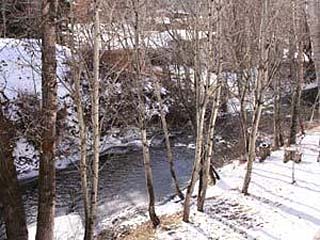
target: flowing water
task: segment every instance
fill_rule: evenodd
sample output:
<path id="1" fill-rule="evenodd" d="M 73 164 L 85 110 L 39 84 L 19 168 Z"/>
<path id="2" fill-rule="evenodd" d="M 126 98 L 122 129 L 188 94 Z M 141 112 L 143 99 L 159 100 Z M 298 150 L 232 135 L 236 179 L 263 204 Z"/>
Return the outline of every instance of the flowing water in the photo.
<path id="1" fill-rule="evenodd" d="M 147 202 L 147 197 L 144 173 L 142 151 L 133 151 L 122 154 L 116 154 L 105 156 L 100 159 L 99 194 L 99 203 L 98 220 L 117 215 L 125 209 L 141 205 Z M 68 168 L 57 172 L 57 192 L 56 215 L 59 216 L 68 214 L 72 212 L 81 214 L 82 210 L 82 205 L 80 179 L 78 167 L 71 164 Z M 168 196 L 174 194 L 174 190 L 170 175 L 168 161 L 167 163 L 165 148 L 150 148 L 152 162 L 152 166 L 154 185 L 157 201 L 161 201 Z M 180 185 L 184 187 L 189 179 L 191 173 L 194 154 L 194 150 L 185 147 L 174 147 L 175 165 Z M 36 179 L 23 184 L 23 200 L 24 200 L 28 224 L 30 224 L 36 221 L 38 193 L 37 192 L 37 181 Z"/>

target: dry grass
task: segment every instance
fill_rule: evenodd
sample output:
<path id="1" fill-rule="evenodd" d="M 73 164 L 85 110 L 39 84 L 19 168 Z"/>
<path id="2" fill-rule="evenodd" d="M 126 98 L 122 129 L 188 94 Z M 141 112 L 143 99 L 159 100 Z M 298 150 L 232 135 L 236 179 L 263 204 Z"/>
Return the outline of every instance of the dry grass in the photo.
<path id="1" fill-rule="evenodd" d="M 153 228 L 152 223 L 149 221 L 131 230 L 124 236 L 118 239 L 125 240 L 150 240 L 155 239 L 155 237 L 156 229 Z M 160 217 L 161 223 L 161 224 L 160 228 L 166 230 L 176 229 L 181 222 L 182 217 L 182 213 L 181 212 L 173 215 L 165 215 Z"/>

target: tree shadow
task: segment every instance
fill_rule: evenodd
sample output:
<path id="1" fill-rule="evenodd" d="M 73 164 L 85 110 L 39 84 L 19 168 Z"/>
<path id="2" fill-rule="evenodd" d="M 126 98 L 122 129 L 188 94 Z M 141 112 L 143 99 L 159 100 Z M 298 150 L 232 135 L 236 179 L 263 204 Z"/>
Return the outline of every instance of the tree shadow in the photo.
<path id="1" fill-rule="evenodd" d="M 272 195 L 282 199 L 286 201 L 292 202 L 306 207 L 312 209 L 320 214 L 320 209 L 316 208 L 300 202 L 294 200 L 289 198 L 275 193 L 266 188 L 260 184 L 254 183 L 252 184 L 256 186 L 257 186 L 261 189 L 262 189 L 266 192 L 271 194 Z M 279 204 L 283 205 L 285 204 L 279 203 L 278 205 L 279 207 Z"/>
<path id="2" fill-rule="evenodd" d="M 255 168 L 253 172 L 255 173 L 257 171 L 268 173 L 276 175 L 285 177 L 290 178 L 291 181 L 291 175 L 292 174 L 288 175 L 283 174 L 270 171 L 268 171 L 263 169 L 259 169 Z M 316 187 L 320 187 L 320 185 L 316 184 L 312 182 L 307 181 L 300 179 L 297 181 L 304 183 L 316 186 Z"/>
<path id="3" fill-rule="evenodd" d="M 293 208 L 289 207 L 285 205 L 279 205 L 279 203 L 273 201 L 267 198 L 261 196 L 257 196 L 253 194 L 250 194 L 250 197 L 256 200 L 268 205 L 275 206 L 281 210 L 285 212 L 298 218 L 301 218 L 310 222 L 316 225 L 320 225 L 320 219 L 303 212 L 297 210 Z"/>
<path id="4" fill-rule="evenodd" d="M 272 163 L 273 165 L 283 168 L 287 169 L 291 169 L 291 166 L 287 166 L 283 163 Z M 318 177 L 319 173 L 317 172 L 312 172 L 307 170 L 297 169 L 295 170 L 310 174 L 315 175 L 317 175 Z M 315 161 L 313 162 L 316 162 L 316 158 Z M 299 164 L 301 164 L 300 162 Z"/>
<path id="5" fill-rule="evenodd" d="M 253 172 L 254 176 L 255 175 L 266 178 L 275 180 L 281 182 L 292 185 L 291 181 L 288 182 L 282 179 L 274 177 L 272 177 L 265 175 L 255 172 L 255 169 Z M 320 190 L 317 190 L 304 186 L 295 185 L 295 187 L 301 188 L 304 189 L 315 192 L 320 193 Z"/>

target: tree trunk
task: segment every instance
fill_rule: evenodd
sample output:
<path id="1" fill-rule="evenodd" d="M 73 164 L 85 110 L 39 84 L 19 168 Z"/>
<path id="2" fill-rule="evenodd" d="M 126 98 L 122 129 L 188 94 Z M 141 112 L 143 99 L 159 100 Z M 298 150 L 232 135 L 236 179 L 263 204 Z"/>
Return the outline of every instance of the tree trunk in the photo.
<path id="1" fill-rule="evenodd" d="M 81 91 L 81 72 L 82 66 L 81 62 L 77 58 L 77 50 L 74 43 L 75 32 L 74 29 L 75 23 L 75 19 L 73 6 L 71 3 L 70 10 L 71 27 L 70 40 L 70 48 L 72 52 L 71 72 L 74 85 L 73 99 L 76 105 L 77 112 L 77 116 L 79 127 L 80 151 L 80 168 L 81 186 L 82 198 L 84 207 L 85 229 L 85 234 L 84 239 L 88 239 L 89 227 L 90 226 L 89 222 L 90 210 L 88 178 L 88 173 L 87 150 L 87 129 L 84 117 L 84 112 L 82 104 Z"/>
<path id="2" fill-rule="evenodd" d="M 56 124 L 57 102 L 57 82 L 56 69 L 57 65 L 56 60 L 56 17 L 57 1 L 53 0 L 43 0 L 42 13 L 43 18 L 42 37 L 42 103 L 43 121 L 42 138 L 40 156 L 39 185 L 39 193 L 38 212 L 37 223 L 36 240 L 53 240 L 54 238 L 55 197 L 55 189 L 56 185 L 55 172 L 55 160 L 56 138 Z"/>
<path id="3" fill-rule="evenodd" d="M 155 80 L 155 89 L 157 97 L 158 103 L 159 101 L 160 115 L 162 124 L 163 132 L 164 130 L 165 141 L 166 145 L 168 162 L 169 162 L 170 171 L 173 183 L 174 184 L 176 193 L 180 198 L 182 201 L 184 198 L 184 196 L 179 187 L 179 186 L 174 166 L 174 160 L 169 137 L 169 132 L 166 119 L 165 114 L 163 107 L 163 102 L 162 102 L 160 86 L 158 80 Z"/>
<path id="4" fill-rule="evenodd" d="M 184 204 L 183 219 L 184 222 L 189 222 L 191 197 L 193 192 L 196 181 L 197 181 L 200 169 L 202 155 L 203 141 L 203 133 L 204 123 L 205 111 L 205 107 L 201 108 L 197 108 L 197 132 L 196 141 L 195 158 L 193 166 L 193 168 L 190 181 L 188 186 Z"/>
<path id="5" fill-rule="evenodd" d="M 203 170 L 201 178 L 202 186 L 200 187 L 199 185 L 199 193 L 198 197 L 197 206 L 198 211 L 202 211 L 203 213 L 204 208 L 204 204 L 205 200 L 209 177 L 210 169 L 210 164 L 212 156 L 213 150 L 214 137 L 216 118 L 217 120 L 219 106 L 220 104 L 220 100 L 221 86 L 219 86 L 214 100 L 213 100 L 210 119 L 208 136 L 207 137 L 207 143 L 205 151 L 205 155 L 203 164 L 202 168 Z M 215 182 L 215 177 L 214 180 Z"/>
<path id="6" fill-rule="evenodd" d="M 249 184 L 250 184 L 253 166 L 253 164 L 256 155 L 255 152 L 256 139 L 262 110 L 262 104 L 258 102 L 255 106 L 254 116 L 252 128 L 251 132 L 249 134 L 249 149 L 248 156 L 246 173 L 242 190 L 242 192 L 246 195 L 248 194 Z"/>
<path id="7" fill-rule="evenodd" d="M 14 140 L 15 134 L 15 129 L 9 122 L 2 113 L 2 111 L 0 108 L 0 201 L 4 207 L 4 218 L 6 230 L 7 240 L 28 240 L 28 234 L 25 213 L 19 185 L 17 178 L 16 169 L 14 163 L 13 151 L 15 146 Z"/>
<path id="8" fill-rule="evenodd" d="M 259 43 L 260 59 L 258 71 L 258 75 L 256 80 L 255 93 L 255 101 L 253 117 L 252 122 L 252 126 L 251 130 L 249 134 L 249 147 L 246 172 L 242 189 L 242 193 L 246 195 L 248 194 L 249 185 L 251 180 L 253 165 L 256 155 L 255 151 L 256 147 L 256 141 L 262 110 L 262 105 L 264 90 L 267 86 L 268 78 L 269 74 L 268 69 L 269 64 L 268 59 L 270 45 L 266 48 L 266 31 L 268 16 L 269 0 L 264 0 L 262 4 L 263 4 L 261 11 L 261 18 L 259 38 Z"/>
<path id="9" fill-rule="evenodd" d="M 183 222 L 189 222 L 190 210 L 190 206 L 192 194 L 197 180 L 198 180 L 201 168 L 201 163 L 203 156 L 204 129 L 205 119 L 205 115 L 207 107 L 208 101 L 207 91 L 207 87 L 205 87 L 205 82 L 201 78 L 200 48 L 200 44 L 198 27 L 198 22 L 196 22 L 194 26 L 194 30 L 192 32 L 194 36 L 194 57 L 194 84 L 195 94 L 196 116 L 196 141 L 195 156 L 193 165 L 193 169 L 191 174 L 191 178 L 187 188 L 187 192 L 185 198 L 183 214 Z M 202 184 L 202 182 L 199 183 Z"/>
<path id="10" fill-rule="evenodd" d="M 6 38 L 7 33 L 6 28 L 7 21 L 6 16 L 7 5 L 7 1 L 6 0 L 2 0 L 1 8 L 2 22 L 2 37 L 5 38 Z"/>
<path id="11" fill-rule="evenodd" d="M 153 184 L 152 173 L 151 165 L 150 160 L 149 146 L 148 145 L 146 131 L 145 126 L 141 126 L 141 134 L 143 150 L 143 154 L 144 166 L 146 182 L 147 189 L 149 201 L 149 205 L 148 209 L 150 218 L 154 227 L 157 227 L 160 223 L 160 221 L 155 212 L 155 197 Z M 141 124 L 144 125 L 144 123 Z"/>
<path id="12" fill-rule="evenodd" d="M 297 74 L 294 74 L 296 84 L 292 99 L 291 121 L 290 128 L 290 133 L 287 146 L 289 146 L 296 143 L 296 139 L 297 131 L 298 126 L 300 117 L 300 103 L 303 79 L 304 79 L 304 60 L 303 45 L 303 41 L 300 36 L 303 35 L 302 26 L 302 21 L 301 16 L 296 16 L 298 15 L 297 11 L 297 7 L 298 3 L 292 2 L 292 20 L 294 40 L 293 47 L 294 49 L 298 49 L 298 53 L 297 60 L 293 57 L 292 64 L 296 69 L 295 65 L 297 64 Z"/>
<path id="13" fill-rule="evenodd" d="M 81 93 L 80 72 L 76 70 L 73 74 L 75 86 L 75 97 L 74 97 L 76 104 L 77 112 L 77 116 L 79 124 L 80 151 L 80 168 L 81 184 L 81 188 L 84 207 L 85 227 L 85 239 L 88 239 L 89 227 L 90 226 L 89 221 L 90 212 L 89 199 L 88 179 L 87 154 L 87 134 L 86 125 L 84 119 L 84 115 L 81 98 Z"/>
<path id="14" fill-rule="evenodd" d="M 274 107 L 273 126 L 273 133 L 274 137 L 273 142 L 273 150 L 278 150 L 282 145 L 283 147 L 283 139 L 281 125 L 281 115 L 280 117 L 281 111 L 281 107 L 280 100 L 281 102 L 280 83 L 280 79 L 277 78 L 275 81 L 274 86 Z"/>
<path id="15" fill-rule="evenodd" d="M 143 152 L 144 167 L 146 184 L 149 201 L 149 205 L 148 209 L 150 218 L 154 227 L 156 227 L 160 224 L 160 220 L 157 216 L 155 210 L 155 196 L 153 184 L 152 173 L 150 158 L 149 148 L 147 140 L 146 125 L 146 105 L 143 99 L 144 97 L 144 82 L 142 78 L 142 70 L 145 64 L 145 54 L 140 47 L 141 32 L 143 28 L 144 19 L 146 12 L 147 7 L 146 4 L 148 3 L 138 0 L 134 0 L 136 1 L 132 1 L 133 6 L 134 18 L 134 36 L 133 42 L 135 43 L 134 48 L 135 52 L 134 59 L 134 67 L 136 75 L 136 79 L 134 83 L 134 88 L 138 90 L 138 94 L 137 98 L 138 102 L 138 124 L 140 129 Z M 133 94 L 136 95 L 136 93 Z"/>
<path id="16" fill-rule="evenodd" d="M 94 41 L 93 72 L 93 78 L 91 84 L 91 101 L 93 133 L 93 152 L 92 175 L 92 183 L 90 201 L 90 212 L 89 216 L 88 221 L 89 226 L 86 232 L 86 240 L 92 240 L 94 237 L 94 233 L 96 221 L 97 213 L 98 182 L 99 176 L 99 165 L 100 143 L 100 134 L 99 111 L 99 69 L 100 59 L 99 55 L 100 45 L 100 30 L 99 7 L 99 2 L 95 0 L 94 17 Z"/>

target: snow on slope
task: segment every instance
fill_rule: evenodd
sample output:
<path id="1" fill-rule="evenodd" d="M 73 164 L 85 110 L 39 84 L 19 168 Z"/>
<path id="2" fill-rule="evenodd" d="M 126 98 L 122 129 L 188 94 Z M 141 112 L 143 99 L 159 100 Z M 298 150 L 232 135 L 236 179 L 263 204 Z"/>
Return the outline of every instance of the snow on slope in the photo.
<path id="1" fill-rule="evenodd" d="M 82 220 L 79 215 L 69 214 L 71 215 L 64 216 L 60 216 L 55 218 L 55 224 L 54 228 L 55 238 L 57 240 L 83 240 L 84 230 L 82 226 Z M 33 224 L 28 226 L 29 239 L 34 240 L 36 235 L 36 223 Z"/>
<path id="2" fill-rule="evenodd" d="M 302 142 L 303 159 L 301 163 L 295 165 L 296 184 L 292 184 L 292 163 L 283 164 L 283 150 L 273 152 L 269 158 L 263 163 L 256 162 L 254 166 L 252 180 L 249 191 L 251 195 L 245 196 L 240 193 L 245 173 L 245 166 L 234 163 L 223 167 L 220 171 L 221 180 L 214 186 L 209 189 L 204 213 L 196 212 L 196 198 L 194 198 L 191 213 L 190 223 L 179 222 L 156 230 L 155 239 L 168 240 L 181 239 L 185 240 L 227 239 L 292 240 L 311 240 L 320 228 L 320 163 L 316 161 L 319 153 L 320 128 L 308 131 Z M 182 203 L 170 202 L 157 206 L 156 212 L 160 215 L 169 214 L 182 211 Z M 139 216 L 121 223 L 122 226 L 129 225 L 136 226 L 147 219 Z M 198 193 L 196 188 L 194 194 Z"/>
<path id="3" fill-rule="evenodd" d="M 40 94 L 41 90 L 41 41 L 34 39 L 20 39 L 0 38 L 0 89 L 4 89 L 7 96 L 11 99 L 16 97 L 19 91 Z M 67 63 L 66 63 L 69 50 L 63 46 L 57 45 L 57 74 L 60 79 L 63 79 L 68 71 Z M 67 91 L 60 83 L 59 86 L 59 97 L 66 95 Z"/>

